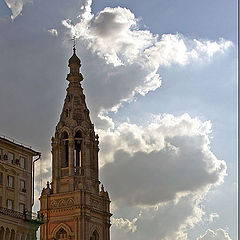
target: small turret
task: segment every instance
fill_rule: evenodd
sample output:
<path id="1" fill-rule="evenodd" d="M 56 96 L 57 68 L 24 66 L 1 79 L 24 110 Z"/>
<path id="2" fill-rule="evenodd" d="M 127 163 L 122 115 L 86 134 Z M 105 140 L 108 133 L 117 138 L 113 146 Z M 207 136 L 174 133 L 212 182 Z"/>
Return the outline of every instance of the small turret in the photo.
<path id="1" fill-rule="evenodd" d="M 68 66 L 71 67 L 73 65 L 79 65 L 77 66 L 81 67 L 81 62 L 79 58 L 77 57 L 76 53 L 76 49 L 74 46 L 73 50 L 74 52 L 72 56 L 69 60 L 69 62 Z"/>
<path id="2" fill-rule="evenodd" d="M 73 54 L 69 60 L 68 63 L 68 67 L 70 68 L 70 72 L 67 76 L 67 80 L 70 82 L 81 82 L 83 79 L 81 72 L 80 74 L 81 61 L 76 54 L 76 49 L 74 46 L 73 50 Z"/>

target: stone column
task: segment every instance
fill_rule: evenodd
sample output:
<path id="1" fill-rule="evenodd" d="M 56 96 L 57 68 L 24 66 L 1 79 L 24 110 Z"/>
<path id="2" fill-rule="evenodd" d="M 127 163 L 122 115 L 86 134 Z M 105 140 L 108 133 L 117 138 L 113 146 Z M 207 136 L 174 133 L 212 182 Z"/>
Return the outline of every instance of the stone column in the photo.
<path id="1" fill-rule="evenodd" d="M 59 165 L 58 150 L 59 148 L 57 144 L 55 143 L 53 143 L 52 146 L 52 170 L 53 186 L 53 193 L 57 193 L 58 186 L 57 185 L 57 178 L 58 180 L 60 173 L 61 175 Z"/>
<path id="2" fill-rule="evenodd" d="M 73 157 L 74 153 L 73 155 L 74 151 L 74 140 L 70 139 L 72 140 L 69 140 L 69 176 L 73 176 L 74 174 L 74 161 Z"/>
<path id="3" fill-rule="evenodd" d="M 75 223 L 75 240 L 78 240 L 79 239 L 79 235 L 78 222 L 78 217 L 76 217 L 75 219 L 74 217 Z"/>
<path id="4" fill-rule="evenodd" d="M 85 139 L 84 157 L 85 168 L 84 172 L 85 170 L 85 175 L 86 177 L 90 177 L 91 176 L 90 172 L 91 168 L 90 167 L 90 141 L 86 140 Z"/>

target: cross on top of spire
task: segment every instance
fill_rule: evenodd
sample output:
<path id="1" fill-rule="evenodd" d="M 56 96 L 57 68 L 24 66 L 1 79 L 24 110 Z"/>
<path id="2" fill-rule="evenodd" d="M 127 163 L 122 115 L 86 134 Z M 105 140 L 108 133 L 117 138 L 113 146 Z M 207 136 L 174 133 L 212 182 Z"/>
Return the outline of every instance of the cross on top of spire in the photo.
<path id="1" fill-rule="evenodd" d="M 76 48 L 76 36 L 74 35 L 72 39 L 73 41 L 73 50 L 75 54 Z"/>

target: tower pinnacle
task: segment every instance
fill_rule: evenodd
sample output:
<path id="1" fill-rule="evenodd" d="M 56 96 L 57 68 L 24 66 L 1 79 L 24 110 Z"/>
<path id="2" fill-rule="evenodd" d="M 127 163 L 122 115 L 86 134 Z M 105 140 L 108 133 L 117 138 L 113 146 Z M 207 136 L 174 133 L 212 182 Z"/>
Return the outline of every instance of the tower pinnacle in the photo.
<path id="1" fill-rule="evenodd" d="M 60 239 L 91 240 L 110 240 L 110 219 L 111 215 L 110 210 L 110 199 L 107 192 L 102 188 L 99 192 L 99 169 L 98 160 L 99 144 L 98 135 L 95 133 L 94 126 L 91 121 L 85 99 L 81 82 L 83 78 L 80 72 L 81 61 L 76 54 L 76 49 L 74 44 L 72 57 L 69 60 L 70 73 L 66 76 L 69 83 L 66 90 L 67 92 L 62 111 L 59 121 L 56 127 L 55 134 L 52 138 L 52 183 L 47 185 L 43 190 L 40 198 L 41 204 L 41 209 L 38 214 L 44 214 L 44 223 L 41 227 L 41 240 Z"/>

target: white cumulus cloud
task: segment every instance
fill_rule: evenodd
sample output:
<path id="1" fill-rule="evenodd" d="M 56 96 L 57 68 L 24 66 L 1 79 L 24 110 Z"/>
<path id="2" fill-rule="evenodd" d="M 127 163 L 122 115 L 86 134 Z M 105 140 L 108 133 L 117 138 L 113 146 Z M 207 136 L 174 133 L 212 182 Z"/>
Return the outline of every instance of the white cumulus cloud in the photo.
<path id="1" fill-rule="evenodd" d="M 137 217 L 132 220 L 132 221 L 128 219 L 120 218 L 116 218 L 112 217 L 111 222 L 112 220 L 112 223 L 117 229 L 121 229 L 125 232 L 135 232 L 137 229 L 136 223 L 138 219 L 141 215 L 140 213 L 137 219 Z"/>
<path id="2" fill-rule="evenodd" d="M 232 46 L 232 42 L 222 39 L 215 41 L 196 39 L 190 39 L 180 34 L 164 34 L 161 36 L 152 33 L 143 27 L 141 23 L 129 9 L 119 7 L 113 8 L 107 7 L 95 15 L 91 12 L 91 5 L 92 1 L 89 0 L 84 2 L 79 15 L 78 21 L 75 25 L 69 18 L 63 21 L 63 25 L 69 29 L 71 33 L 81 40 L 86 47 L 94 54 L 105 62 L 106 66 L 101 66 L 101 71 L 105 74 L 102 80 L 98 73 L 98 77 L 105 83 L 97 82 L 98 85 L 102 84 L 107 85 L 108 93 L 113 91 L 117 94 L 114 100 L 108 98 L 107 103 L 100 109 L 107 110 L 111 109 L 115 110 L 125 101 L 131 101 L 136 94 L 143 95 L 160 87 L 162 79 L 158 72 L 160 66 L 170 66 L 174 64 L 185 66 L 192 62 L 201 62 L 210 60 L 216 53 L 223 53 Z M 97 89 L 103 89 L 100 85 Z M 102 103 L 102 100 L 94 102 Z M 125 85 L 127 81 L 128 85 Z M 125 86 L 128 86 L 126 90 Z"/>
<path id="3" fill-rule="evenodd" d="M 9 8 L 11 9 L 12 13 L 11 18 L 14 20 L 17 16 L 21 14 L 23 7 L 26 3 L 32 3 L 32 0 L 5 0 L 6 3 Z"/>
<path id="4" fill-rule="evenodd" d="M 209 121 L 203 122 L 196 118 L 192 118 L 187 114 L 176 117 L 170 114 L 163 114 L 165 115 L 154 116 L 152 121 L 147 127 L 140 126 L 127 122 L 122 123 L 107 130 L 100 130 L 96 131 L 100 134 L 100 156 L 102 168 L 100 172 L 102 180 L 111 194 L 112 206 L 120 212 L 122 208 L 128 207 L 137 209 L 142 211 L 141 217 L 133 219 L 137 221 L 132 221 L 118 213 L 115 217 L 113 229 L 114 227 L 118 239 L 146 239 L 147 235 L 151 231 L 151 239 L 181 240 L 188 239 L 187 230 L 194 227 L 198 223 L 203 220 L 205 213 L 201 206 L 204 198 L 212 186 L 222 183 L 226 174 L 226 162 L 218 159 L 212 152 L 210 148 L 211 132 L 211 124 Z M 126 236 L 126 230 L 132 234 Z M 216 213 L 212 218 L 217 217 Z"/>
<path id="5" fill-rule="evenodd" d="M 112 200 L 117 202 L 118 205 L 131 205 L 136 206 L 146 205 L 150 206 L 176 199 L 183 194 L 194 192 L 204 191 L 212 185 L 221 183 L 226 173 L 226 164 L 223 160 L 218 160 L 209 147 L 210 122 L 202 122 L 196 118 L 194 120 L 187 114 L 177 117 L 167 114 L 157 122 L 151 124 L 147 127 L 143 127 L 128 123 L 122 123 L 116 129 L 106 132 L 99 132 L 101 137 L 101 159 L 106 162 L 101 170 L 103 180 L 107 184 L 111 194 Z"/>
<path id="6" fill-rule="evenodd" d="M 197 238 L 197 240 L 231 240 L 231 239 L 227 231 L 223 229 L 220 228 L 215 231 L 214 231 L 210 229 L 207 230 L 205 234 Z"/>

